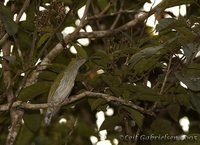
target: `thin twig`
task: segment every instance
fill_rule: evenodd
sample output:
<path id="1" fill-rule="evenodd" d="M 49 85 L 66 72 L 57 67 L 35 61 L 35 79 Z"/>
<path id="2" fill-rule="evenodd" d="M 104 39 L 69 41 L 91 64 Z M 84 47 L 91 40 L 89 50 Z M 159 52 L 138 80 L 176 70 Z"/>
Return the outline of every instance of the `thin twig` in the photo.
<path id="1" fill-rule="evenodd" d="M 113 30 L 117 24 L 121 16 L 121 13 L 119 13 L 115 19 L 113 23 L 110 28 L 110 30 Z M 120 11 L 124 10 L 123 9 L 124 4 L 124 0 L 122 0 L 120 8 L 119 12 Z"/>
<path id="2" fill-rule="evenodd" d="M 106 17 L 114 16 L 120 14 L 131 14 L 141 12 L 145 12 L 143 11 L 129 10 L 122 10 L 115 12 L 102 15 L 101 13 L 99 14 L 97 14 L 93 16 L 88 17 L 87 20 L 90 21 L 96 19 L 100 19 Z"/>
<path id="3" fill-rule="evenodd" d="M 18 23 L 19 22 L 21 17 L 22 17 L 23 13 L 25 12 L 28 7 L 30 3 L 30 0 L 26 0 L 24 3 L 22 8 L 16 18 L 16 23 Z"/>
<path id="4" fill-rule="evenodd" d="M 25 67 L 24 63 L 25 65 L 24 60 L 22 53 L 22 51 L 21 51 L 18 39 L 14 36 L 13 35 L 15 45 L 18 53 L 18 55 L 21 61 L 22 68 L 24 69 Z"/>
<path id="5" fill-rule="evenodd" d="M 93 14 L 93 15 L 97 15 L 96 14 L 100 16 L 101 16 L 107 11 L 108 7 L 108 6 L 104 8 L 100 13 L 99 10 L 100 12 L 98 5 L 96 4 L 94 4 L 94 0 L 92 4 L 91 2 L 91 7 Z M 96 24 L 98 30 L 102 30 L 105 28 L 101 26 L 103 25 L 100 24 L 100 19 L 96 19 L 94 20 Z M 102 38 L 103 43 L 104 47 L 102 48 L 108 48 L 107 43 L 107 39 L 106 38 Z M 95 30 L 97 28 L 94 27 L 93 29 Z M 109 6 L 110 8 L 110 3 L 108 4 Z M 88 21 L 88 18 L 87 19 Z"/>
<path id="6" fill-rule="evenodd" d="M 167 81 L 168 78 L 170 73 L 172 72 L 170 70 L 172 61 L 172 57 L 170 54 L 169 62 L 167 68 L 165 77 L 161 87 L 161 89 L 159 93 L 159 95 L 163 95 L 163 94 Z M 157 107 L 158 103 L 159 102 L 155 102 L 151 110 L 153 110 Z"/>
<path id="7" fill-rule="evenodd" d="M 167 69 L 166 73 L 162 86 L 159 94 L 162 95 L 165 87 L 166 85 L 167 80 L 171 71 L 170 71 L 172 60 L 172 56 L 170 56 L 170 57 Z"/>
<path id="8" fill-rule="evenodd" d="M 69 132 L 66 136 L 66 140 L 65 145 L 67 145 L 69 141 L 72 134 L 73 133 L 78 121 L 78 118 L 76 118 L 72 127 L 71 127 Z"/>

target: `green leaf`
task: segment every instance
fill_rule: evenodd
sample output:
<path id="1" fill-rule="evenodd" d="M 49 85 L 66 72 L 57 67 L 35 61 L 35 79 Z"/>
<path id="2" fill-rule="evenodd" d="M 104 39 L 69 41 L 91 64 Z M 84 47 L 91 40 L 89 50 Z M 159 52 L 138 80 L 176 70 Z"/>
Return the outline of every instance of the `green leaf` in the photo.
<path id="1" fill-rule="evenodd" d="M 195 55 L 196 55 L 199 50 L 198 51 L 199 47 L 198 49 L 198 44 L 192 43 L 190 43 L 184 46 L 183 47 L 184 55 L 186 56 L 186 60 L 187 62 L 191 62 L 191 61 Z"/>
<path id="2" fill-rule="evenodd" d="M 48 80 L 46 81 L 51 81 L 55 80 L 55 79 L 57 76 L 57 74 L 53 72 L 49 71 L 42 71 L 39 75 L 39 79 Z"/>
<path id="3" fill-rule="evenodd" d="M 50 33 L 52 34 L 54 29 L 53 28 L 52 26 L 45 26 L 41 28 L 42 33 L 43 32 Z"/>
<path id="4" fill-rule="evenodd" d="M 178 104 L 170 104 L 167 108 L 168 112 L 172 119 L 175 119 L 173 120 L 178 121 L 179 117 L 178 119 L 180 111 L 180 105 Z"/>
<path id="5" fill-rule="evenodd" d="M 184 83 L 187 87 L 193 91 L 200 91 L 200 79 L 198 76 L 197 78 L 195 77 L 190 76 L 184 72 L 179 72 L 181 71 L 177 72 L 176 71 L 175 75 L 178 80 Z"/>
<path id="6" fill-rule="evenodd" d="M 134 65 L 140 61 L 141 59 L 150 57 L 151 56 L 155 54 L 159 54 L 159 49 L 160 51 L 163 47 L 163 45 L 158 45 L 160 46 L 156 46 L 148 47 L 133 55 L 131 57 L 129 61 L 130 64 Z"/>
<path id="7" fill-rule="evenodd" d="M 17 33 L 18 29 L 18 25 L 13 21 L 13 16 L 8 8 L 2 5 L 0 5 L 0 18 L 4 24 L 6 30 L 9 35 L 13 35 Z"/>
<path id="8" fill-rule="evenodd" d="M 158 95 L 156 92 L 157 92 L 157 91 L 147 87 L 148 86 L 139 85 L 135 85 L 137 86 L 132 86 L 132 91 L 131 89 L 132 95 L 132 99 L 135 100 L 149 101 L 153 102 L 158 101 L 156 102 L 163 101 L 166 99 L 165 96 Z"/>
<path id="9" fill-rule="evenodd" d="M 178 27 L 174 28 L 177 29 L 175 30 L 181 34 L 180 39 L 183 44 L 192 43 L 193 43 L 196 37 L 196 36 L 189 28 L 183 27 Z"/>
<path id="10" fill-rule="evenodd" d="M 40 129 L 42 118 L 43 120 L 42 115 L 40 115 L 40 111 L 39 110 L 37 111 L 32 111 L 28 110 L 30 111 L 26 111 L 23 117 L 24 121 L 24 122 L 28 129 L 29 128 L 32 132 L 36 132 Z"/>
<path id="11" fill-rule="evenodd" d="M 128 112 L 130 113 L 130 117 L 134 120 L 139 127 L 142 128 L 143 124 L 144 117 L 143 114 L 142 114 L 139 112 L 131 108 L 125 106 L 121 107 L 123 108 Z"/>
<path id="12" fill-rule="evenodd" d="M 20 93 L 18 97 L 18 99 L 23 101 L 27 101 L 31 100 L 37 96 L 44 93 L 48 91 L 51 85 L 51 83 L 49 82 L 42 81 L 44 82 L 38 82 L 34 84 L 23 89 Z"/>
<path id="13" fill-rule="evenodd" d="M 180 95 L 176 95 L 174 99 L 175 99 L 174 103 L 179 103 L 179 104 L 184 106 L 187 107 L 191 105 L 189 96 L 187 95 L 189 94 L 178 94 Z"/>
<path id="14" fill-rule="evenodd" d="M 18 23 L 19 27 L 26 31 L 30 31 L 29 32 L 31 31 L 32 33 L 35 29 L 35 27 L 34 23 L 31 22 L 33 21 L 27 20 L 26 21 L 22 21 Z"/>
<path id="15" fill-rule="evenodd" d="M 121 95 L 122 91 L 120 87 L 121 82 L 121 78 L 118 76 L 114 76 L 110 74 L 104 73 L 106 74 L 102 74 L 101 76 L 104 82 L 109 86 L 111 91 L 116 95 Z"/>
<path id="16" fill-rule="evenodd" d="M 122 95 L 125 100 L 131 100 L 132 98 L 132 94 L 130 90 L 126 88 L 126 90 L 124 87 L 123 92 L 123 94 Z"/>
<path id="17" fill-rule="evenodd" d="M 84 6 L 86 4 L 86 0 L 78 0 L 74 1 L 74 7 L 73 9 L 76 13 L 77 11 L 77 10 Z"/>
<path id="18" fill-rule="evenodd" d="M 48 66 L 48 70 L 52 71 L 56 73 L 60 73 L 63 72 L 64 68 L 65 70 L 67 66 L 62 64 L 57 63 L 53 63 Z"/>
<path id="19" fill-rule="evenodd" d="M 42 35 L 37 44 L 37 48 L 41 47 L 51 36 L 51 33 L 47 33 L 43 35 Z"/>
<path id="20" fill-rule="evenodd" d="M 163 30 L 164 29 L 165 29 L 171 24 L 177 20 L 173 18 L 163 18 L 165 19 L 161 19 L 158 24 L 157 24 L 155 29 L 156 29 L 157 32 L 159 32 Z"/>
<path id="21" fill-rule="evenodd" d="M 106 103 L 106 101 L 105 100 L 100 98 L 98 99 L 89 98 L 88 101 L 88 102 L 90 106 L 92 111 L 93 111 L 99 107 L 99 106 L 107 104 Z"/>
<path id="22" fill-rule="evenodd" d="M 105 83 L 111 87 L 116 86 L 120 86 L 121 82 L 121 78 L 118 76 L 114 76 L 110 74 L 106 73 L 102 75 L 102 79 L 103 79 Z"/>
<path id="23" fill-rule="evenodd" d="M 141 59 L 136 65 L 135 63 L 134 70 L 135 70 L 137 74 L 141 74 L 145 72 L 146 71 L 150 70 L 150 69 L 154 68 L 155 64 L 157 63 L 160 58 L 161 57 L 154 55 L 156 56 L 151 57 L 146 59 L 146 58 Z"/>
<path id="24" fill-rule="evenodd" d="M 95 135 L 95 131 L 93 127 L 95 127 L 93 125 L 89 125 L 85 122 L 83 120 L 79 119 L 78 124 L 77 122 L 76 129 L 77 133 L 83 137 L 84 136 L 85 137 L 89 137 L 93 135 Z"/>
<path id="25" fill-rule="evenodd" d="M 113 131 L 116 126 L 124 124 L 123 123 L 123 122 L 121 118 L 122 117 L 120 117 L 117 115 L 113 116 L 111 116 L 106 118 L 102 125 L 101 124 L 100 130 L 104 130 L 105 129 L 109 131 Z"/>
<path id="26" fill-rule="evenodd" d="M 86 57 L 84 58 L 88 57 L 87 53 L 82 46 L 78 45 L 79 44 L 74 44 L 75 49 L 76 48 L 78 55 L 82 56 L 80 57 Z"/>
<path id="27" fill-rule="evenodd" d="M 189 76 L 196 77 L 198 78 L 200 75 L 200 64 L 198 63 L 191 63 L 189 64 L 188 65 L 186 71 Z"/>
<path id="28" fill-rule="evenodd" d="M 200 114 L 200 93 L 196 93 L 191 91 L 189 91 L 189 94 L 191 99 L 190 99 L 192 103 L 192 104 L 198 113 Z"/>
<path id="29" fill-rule="evenodd" d="M 94 59 L 93 62 L 98 65 L 106 68 L 108 63 L 110 63 L 112 59 L 112 56 L 107 54 L 105 51 L 99 50 L 94 54 L 94 57 L 100 58 L 98 59 Z"/>
<path id="30" fill-rule="evenodd" d="M 16 145 L 27 145 L 32 143 L 35 136 L 39 135 L 37 134 L 41 126 L 41 122 L 43 119 L 42 115 L 41 115 L 39 110 L 33 111 L 34 110 L 29 110 L 27 111 L 26 109 L 24 116 L 23 115 L 24 124 L 21 129 L 17 139 Z"/>
<path id="31" fill-rule="evenodd" d="M 23 125 L 17 138 L 16 145 L 26 145 L 31 144 L 31 143 L 33 139 L 36 134 L 30 130 L 28 129 L 26 125 Z"/>
<path id="32" fill-rule="evenodd" d="M 152 133 L 160 135 L 163 135 L 170 132 L 171 124 L 171 122 L 165 119 L 160 118 L 156 118 L 155 122 L 154 120 L 153 123 L 152 122 L 151 127 Z"/>
<path id="33" fill-rule="evenodd" d="M 25 32 L 20 29 L 18 34 L 17 35 L 17 39 L 19 42 L 20 47 L 22 51 L 23 52 L 21 53 L 26 52 L 22 50 L 26 50 L 30 48 L 31 48 L 32 40 L 28 33 Z"/>
<path id="34" fill-rule="evenodd" d="M 195 2 L 194 0 L 164 0 L 159 4 L 159 8 L 162 8 L 163 10 L 170 7 L 177 6 L 184 4 L 191 4 Z"/>
<path id="35" fill-rule="evenodd" d="M 108 4 L 108 1 L 106 0 L 101 0 L 99 3 L 99 5 L 102 11 Z"/>

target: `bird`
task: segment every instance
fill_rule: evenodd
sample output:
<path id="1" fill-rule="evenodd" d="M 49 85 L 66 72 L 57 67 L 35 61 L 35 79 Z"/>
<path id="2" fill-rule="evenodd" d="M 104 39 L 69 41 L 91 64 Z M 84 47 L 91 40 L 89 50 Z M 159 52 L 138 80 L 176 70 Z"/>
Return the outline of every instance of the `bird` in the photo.
<path id="1" fill-rule="evenodd" d="M 46 126 L 50 126 L 49 125 L 53 116 L 57 114 L 61 107 L 63 102 L 68 98 L 74 86 L 76 77 L 78 73 L 79 68 L 86 62 L 86 59 L 84 58 L 75 58 L 71 60 L 71 61 L 64 71 L 57 76 L 57 77 L 51 86 L 48 97 L 47 103 L 57 104 L 57 105 L 49 107 L 47 109 L 45 116 L 44 122 Z"/>

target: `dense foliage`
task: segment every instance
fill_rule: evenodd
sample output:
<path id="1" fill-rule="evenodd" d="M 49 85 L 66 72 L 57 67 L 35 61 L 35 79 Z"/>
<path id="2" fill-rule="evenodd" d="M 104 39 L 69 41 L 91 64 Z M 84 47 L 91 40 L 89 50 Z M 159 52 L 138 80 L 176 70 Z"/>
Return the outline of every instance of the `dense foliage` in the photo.
<path id="1" fill-rule="evenodd" d="M 10 145 L 14 143 L 8 139 L 14 129 L 18 133 L 14 145 L 57 145 L 72 144 L 87 145 L 92 144 L 89 137 L 96 136 L 100 141 L 99 130 L 107 130 L 107 138 L 113 144 L 113 139 L 117 139 L 120 145 L 125 144 L 158 145 L 156 144 L 177 145 L 189 144 L 194 145 L 200 144 L 200 128 L 199 124 L 200 102 L 200 66 L 199 62 L 200 40 L 200 34 L 199 1 L 191 0 L 165 0 L 148 12 L 142 11 L 143 5 L 149 0 L 73 0 L 59 0 L 55 1 L 47 0 L 34 0 L 30 1 L 16 0 L 10 0 L 6 6 L 0 1 L 0 47 L 1 51 L 0 86 L 0 144 Z M 44 126 L 44 113 L 47 107 L 29 108 L 21 104 L 14 106 L 17 101 L 21 101 L 27 104 L 46 104 L 50 86 L 70 62 L 72 58 L 79 58 L 81 57 L 87 58 L 87 62 L 81 67 L 75 81 L 75 85 L 71 93 L 71 98 L 86 91 L 103 94 L 97 95 L 88 95 L 64 105 L 48 127 Z M 189 139 L 184 141 L 151 139 L 125 139 L 126 134 L 130 137 L 142 135 L 179 136 L 185 134 L 192 137 L 197 137 L 197 139 Z M 105 116 L 105 120 L 98 130 L 96 123 L 96 112 L 105 111 L 111 107 L 115 113 L 110 116 Z M 166 11 L 166 8 L 187 4 L 187 16 L 176 16 L 171 12 Z M 189 117 L 190 123 L 189 132 L 184 132 L 179 123 L 179 119 L 185 116 Z M 154 30 L 146 25 L 146 18 L 153 14 L 159 22 Z M 63 37 L 61 33 L 63 29 L 70 26 L 76 27 L 77 32 Z M 76 11 L 85 5 L 89 7 L 84 19 L 80 19 Z M 26 21 L 13 20 L 14 14 L 19 14 L 21 10 L 26 13 Z M 84 46 L 79 41 L 86 37 L 90 43 Z M 73 45 L 78 54 L 71 53 L 69 49 Z M 21 119 L 12 114 L 18 115 L 17 111 L 23 112 Z M 67 123 L 58 123 L 63 118 L 67 119 Z M 92 32 L 85 31 L 91 25 Z M 184 83 L 188 88 L 183 87 L 180 82 Z M 81 25 L 76 25 L 79 18 Z M 3 110 L 3 106 L 8 105 L 7 109 Z M 158 35 L 154 35 L 153 31 L 157 31 Z M 17 125 L 13 123 L 18 119 Z M 22 10 L 25 4 L 26 9 Z M 41 6 L 45 10 L 40 10 Z"/>

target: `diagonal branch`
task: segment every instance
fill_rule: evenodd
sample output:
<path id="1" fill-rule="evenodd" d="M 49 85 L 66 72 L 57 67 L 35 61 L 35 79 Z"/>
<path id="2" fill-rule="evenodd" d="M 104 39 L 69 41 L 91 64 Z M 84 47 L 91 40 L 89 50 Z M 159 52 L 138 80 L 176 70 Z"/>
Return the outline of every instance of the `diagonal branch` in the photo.
<path id="1" fill-rule="evenodd" d="M 121 32 L 128 30 L 130 28 L 135 26 L 140 23 L 145 21 L 149 16 L 153 14 L 154 11 L 153 11 L 149 14 L 150 13 L 146 13 L 138 14 L 135 19 L 134 19 L 119 27 L 115 29 L 109 30 L 98 31 L 88 32 L 79 32 L 78 38 L 100 38 L 109 36 L 114 35 Z"/>
<path id="2" fill-rule="evenodd" d="M 101 98 L 105 100 L 107 102 L 117 102 L 117 104 L 124 105 L 136 110 L 142 113 L 147 114 L 153 116 L 154 116 L 154 113 L 151 111 L 145 109 L 139 106 L 134 104 L 133 102 L 126 100 L 110 95 L 102 93 L 93 92 L 87 91 L 84 92 L 74 96 L 69 97 L 69 99 L 64 102 L 63 105 L 67 105 L 78 101 L 85 98 L 90 98 L 92 97 L 97 98 Z M 50 107 L 52 107 L 60 104 L 57 103 L 56 105 L 56 103 L 52 104 L 53 103 L 36 104 L 32 104 L 20 101 L 17 101 L 13 103 L 12 107 L 14 108 L 19 107 L 25 109 L 35 110 L 40 109 L 44 109 Z M 7 103 L 9 104 L 0 105 L 0 111 L 5 111 L 9 109 L 9 105 L 11 104 Z"/>
<path id="3" fill-rule="evenodd" d="M 30 85 L 35 83 L 37 80 L 37 78 L 40 72 L 41 71 L 47 68 L 47 65 L 51 62 L 52 62 L 55 57 L 61 53 L 64 49 L 64 47 L 62 43 L 61 42 L 57 44 L 45 57 L 37 68 L 32 74 L 30 78 L 28 79 L 26 84 L 25 87 L 30 86 Z M 86 4 L 85 10 L 82 18 L 81 18 L 79 26 L 78 26 L 74 32 L 68 35 L 64 38 L 64 41 L 66 45 L 72 40 L 74 40 L 77 36 L 79 32 L 84 25 L 86 20 L 87 15 L 91 1 L 92 0 L 88 0 Z"/>

